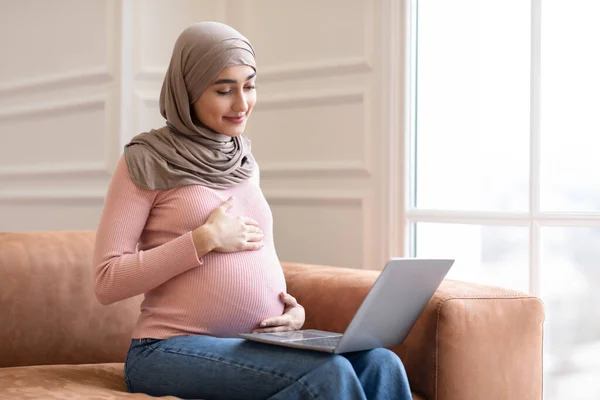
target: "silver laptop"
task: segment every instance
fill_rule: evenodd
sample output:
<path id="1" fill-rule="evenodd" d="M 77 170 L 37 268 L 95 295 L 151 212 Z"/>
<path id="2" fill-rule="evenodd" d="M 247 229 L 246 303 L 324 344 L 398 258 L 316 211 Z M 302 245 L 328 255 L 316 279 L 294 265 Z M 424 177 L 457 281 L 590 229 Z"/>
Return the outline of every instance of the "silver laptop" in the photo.
<path id="1" fill-rule="evenodd" d="M 455 260 L 443 259 L 420 259 L 394 258 L 389 261 L 372 287 L 350 323 L 344 334 L 317 330 L 306 330 L 272 333 L 245 333 L 238 335 L 249 340 L 284 346 L 339 354 L 401 344 L 408 335 L 414 324 L 453 264 Z"/>

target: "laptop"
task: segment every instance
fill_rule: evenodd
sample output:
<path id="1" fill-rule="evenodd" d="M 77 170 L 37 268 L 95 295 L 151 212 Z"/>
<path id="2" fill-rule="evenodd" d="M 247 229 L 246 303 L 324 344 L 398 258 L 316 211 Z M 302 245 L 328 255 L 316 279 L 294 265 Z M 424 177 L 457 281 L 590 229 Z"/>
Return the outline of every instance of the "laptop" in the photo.
<path id="1" fill-rule="evenodd" d="M 285 332 L 265 333 L 243 333 L 238 336 L 249 340 L 282 346 L 339 354 L 401 344 L 408 335 L 414 324 L 453 264 L 455 260 L 443 259 L 392 258 L 388 262 L 368 293 L 346 330 L 344 334 L 311 329 Z"/>

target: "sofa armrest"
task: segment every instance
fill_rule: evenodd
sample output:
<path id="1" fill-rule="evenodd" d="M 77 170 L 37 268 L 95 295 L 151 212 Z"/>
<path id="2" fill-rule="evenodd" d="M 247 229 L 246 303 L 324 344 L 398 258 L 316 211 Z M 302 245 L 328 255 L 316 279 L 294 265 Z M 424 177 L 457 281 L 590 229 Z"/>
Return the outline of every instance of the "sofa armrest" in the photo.
<path id="1" fill-rule="evenodd" d="M 419 318 L 403 344 L 392 348 L 401 358 L 406 368 L 412 391 L 429 400 L 458 400 L 503 399 L 538 400 L 542 398 L 542 344 L 544 313 L 542 302 L 534 296 L 511 290 L 449 280 L 444 280 Z M 306 309 L 305 329 L 319 329 L 338 332 L 344 331 L 378 275 L 378 271 L 361 270 L 294 263 L 283 263 L 288 290 Z"/>

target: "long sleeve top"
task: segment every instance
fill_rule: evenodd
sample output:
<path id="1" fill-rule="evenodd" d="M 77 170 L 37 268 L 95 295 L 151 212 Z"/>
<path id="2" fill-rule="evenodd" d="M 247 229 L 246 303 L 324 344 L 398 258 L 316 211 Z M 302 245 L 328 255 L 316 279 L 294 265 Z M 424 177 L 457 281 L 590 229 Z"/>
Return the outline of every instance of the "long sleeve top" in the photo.
<path id="1" fill-rule="evenodd" d="M 144 293 L 139 319 L 132 334 L 133 338 L 166 338 L 183 335 L 203 334 L 220 337 L 236 337 L 238 333 L 251 331 L 265 318 L 281 315 L 285 307 L 278 294 L 286 289 L 284 275 L 274 246 L 273 233 L 273 218 L 268 204 L 258 184 L 258 174 L 242 183 L 226 189 L 214 189 L 199 185 L 191 185 L 165 190 L 144 190 L 136 186 L 130 178 L 125 160 L 122 155 L 111 180 L 97 232 L 93 262 L 96 295 L 100 302 L 108 304 Z M 192 231 L 205 223 L 212 211 L 231 196 L 235 197 L 234 207 L 229 211 L 235 215 L 250 217 L 257 221 L 264 234 L 264 247 L 258 250 L 223 253 L 212 251 L 199 258 L 192 237 Z"/>

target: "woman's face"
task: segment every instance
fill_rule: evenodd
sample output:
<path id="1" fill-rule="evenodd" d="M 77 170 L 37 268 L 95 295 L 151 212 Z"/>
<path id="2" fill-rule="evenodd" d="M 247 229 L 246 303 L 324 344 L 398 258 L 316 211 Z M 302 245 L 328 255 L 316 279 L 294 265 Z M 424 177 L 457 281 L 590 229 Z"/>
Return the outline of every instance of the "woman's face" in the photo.
<path id="1" fill-rule="evenodd" d="M 252 67 L 245 65 L 240 65 L 224 68 L 217 77 L 193 104 L 194 111 L 198 119 L 209 128 L 219 133 L 232 137 L 241 135 L 245 131 L 246 122 L 256 102 L 255 78 L 256 74 Z"/>

